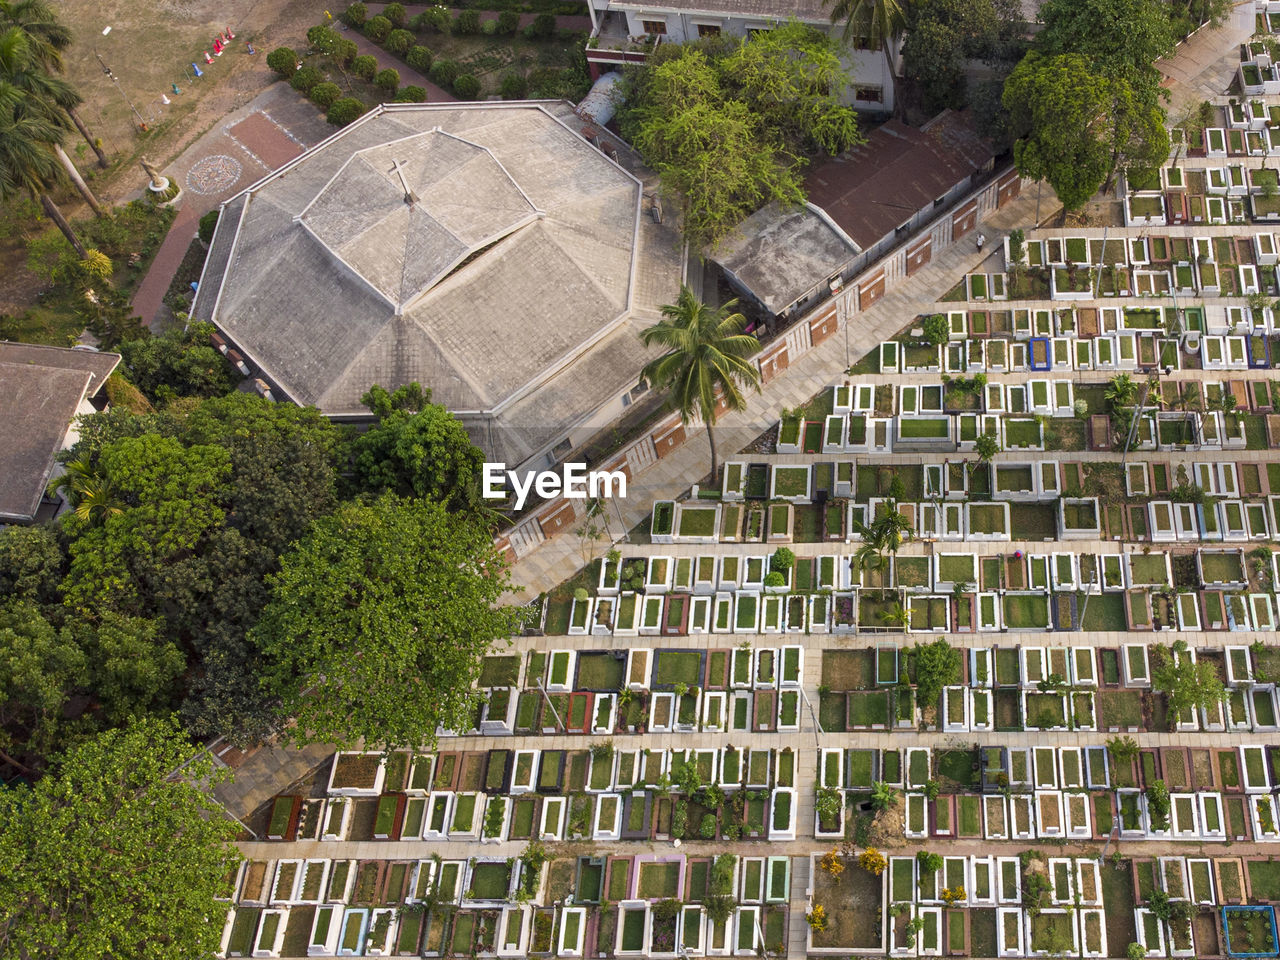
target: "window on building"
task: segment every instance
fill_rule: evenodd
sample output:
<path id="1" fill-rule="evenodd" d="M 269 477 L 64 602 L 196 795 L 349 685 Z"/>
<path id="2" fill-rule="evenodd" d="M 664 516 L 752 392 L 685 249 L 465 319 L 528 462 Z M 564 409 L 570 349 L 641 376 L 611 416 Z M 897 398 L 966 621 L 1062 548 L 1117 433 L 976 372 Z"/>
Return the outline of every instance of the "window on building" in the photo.
<path id="1" fill-rule="evenodd" d="M 697 24 L 698 35 L 700 38 L 705 37 L 711 37 L 720 35 L 721 29 L 720 25 L 704 24 Z"/>
<path id="2" fill-rule="evenodd" d="M 865 86 L 860 86 L 855 89 L 855 98 L 857 102 L 878 103 L 883 102 L 883 91 L 881 87 Z"/>
<path id="3" fill-rule="evenodd" d="M 642 30 L 647 34 L 652 35 L 666 35 L 667 31 L 667 26 L 665 21 L 646 20 L 641 20 Z"/>
<path id="4" fill-rule="evenodd" d="M 748 39 L 752 39 L 761 34 L 769 32 L 770 28 L 766 27 L 749 27 L 746 28 L 746 34 Z"/>

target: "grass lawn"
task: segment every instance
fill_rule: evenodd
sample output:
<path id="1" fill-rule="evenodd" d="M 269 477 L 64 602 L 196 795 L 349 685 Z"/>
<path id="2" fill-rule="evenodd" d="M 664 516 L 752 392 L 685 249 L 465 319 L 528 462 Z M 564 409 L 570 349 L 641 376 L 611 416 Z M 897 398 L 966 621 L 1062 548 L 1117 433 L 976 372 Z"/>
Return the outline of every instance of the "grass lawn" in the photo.
<path id="1" fill-rule="evenodd" d="M 875 652 L 870 649 L 842 651 L 825 650 L 822 655 L 821 683 L 832 691 L 847 691 L 872 689 L 875 685 Z"/>
<path id="2" fill-rule="evenodd" d="M 1042 594 L 1007 594 L 1004 598 L 1004 616 L 1005 624 L 1010 630 L 1029 629 L 1043 629 L 1049 625 L 1049 608 L 1048 597 Z"/>
<path id="3" fill-rule="evenodd" d="M 848 721 L 850 726 L 863 727 L 878 724 L 885 724 L 889 723 L 888 708 L 888 695 L 886 691 L 874 691 L 848 695 Z"/>
<path id="4" fill-rule="evenodd" d="M 676 862 L 647 862 L 639 865 L 638 896 L 643 899 L 671 898 L 679 896 L 680 863 Z"/>
<path id="5" fill-rule="evenodd" d="M 963 794 L 958 797 L 958 817 L 960 835 L 968 837 L 978 837 L 982 836 L 981 811 L 981 796 L 970 794 Z"/>
<path id="6" fill-rule="evenodd" d="M 578 656 L 578 673 L 577 688 L 587 690 L 618 690 L 621 686 L 625 669 L 625 660 L 616 659 L 611 653 L 583 653 Z"/>
<path id="7" fill-rule="evenodd" d="M 775 468 L 774 479 L 774 494 L 779 497 L 798 497 L 807 495 L 809 486 L 809 467 L 798 467 L 780 466 Z"/>
<path id="8" fill-rule="evenodd" d="M 692 687 L 701 683 L 701 654 L 694 652 L 672 651 L 658 651 L 654 683 L 658 685 L 671 685 L 682 682 Z"/>

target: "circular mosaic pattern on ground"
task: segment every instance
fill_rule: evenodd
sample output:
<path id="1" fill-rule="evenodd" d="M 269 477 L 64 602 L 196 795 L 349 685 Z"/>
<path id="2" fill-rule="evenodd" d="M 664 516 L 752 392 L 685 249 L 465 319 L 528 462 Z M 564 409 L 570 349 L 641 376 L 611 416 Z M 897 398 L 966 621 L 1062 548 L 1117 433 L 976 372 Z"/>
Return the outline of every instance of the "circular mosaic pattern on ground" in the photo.
<path id="1" fill-rule="evenodd" d="M 242 173 L 242 167 L 239 161 L 227 155 L 214 155 L 202 159 L 193 165 L 186 177 L 187 188 L 198 194 L 211 195 L 225 191 L 237 183 Z"/>

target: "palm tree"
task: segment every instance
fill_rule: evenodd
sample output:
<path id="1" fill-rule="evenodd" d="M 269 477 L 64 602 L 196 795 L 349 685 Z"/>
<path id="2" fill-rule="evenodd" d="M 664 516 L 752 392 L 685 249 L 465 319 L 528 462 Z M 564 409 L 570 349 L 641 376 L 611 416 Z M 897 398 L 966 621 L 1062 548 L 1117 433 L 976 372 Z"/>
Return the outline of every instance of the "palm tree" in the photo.
<path id="1" fill-rule="evenodd" d="M 873 522 L 871 529 L 873 539 L 881 548 L 895 555 L 904 540 L 910 539 L 914 531 L 910 521 L 898 511 L 896 501 L 889 500 L 887 511 Z"/>
<path id="2" fill-rule="evenodd" d="M 88 257 L 87 251 L 47 192 L 58 180 L 62 170 L 49 145 L 60 138 L 61 131 L 43 116 L 18 110 L 24 94 L 15 87 L 0 77 L 0 201 L 24 191 L 39 200 L 44 211 L 55 223 L 82 260 Z"/>
<path id="3" fill-rule="evenodd" d="M 51 495 L 63 492 L 74 511 L 76 518 L 87 525 L 94 525 L 122 512 L 123 506 L 116 494 L 111 479 L 101 473 L 87 456 L 83 455 L 65 464 L 65 472 L 50 482 L 48 490 Z"/>
<path id="4" fill-rule="evenodd" d="M 1114 409 L 1132 405 L 1136 397 L 1138 387 L 1129 374 L 1120 374 L 1112 378 L 1104 396 Z"/>
<path id="5" fill-rule="evenodd" d="M 69 47 L 72 39 L 71 31 L 59 21 L 46 0 L 0 0 L 0 29 L 12 26 L 21 29 L 27 37 L 33 57 L 48 71 L 61 74 L 64 70 L 62 52 Z M 106 169 L 109 165 L 103 150 L 76 111 L 77 103 L 63 107 L 76 128 L 96 154 L 99 167 Z"/>
<path id="6" fill-rule="evenodd" d="M 52 126 L 60 130 L 69 129 L 66 122 L 67 110 L 83 101 L 70 84 L 45 72 L 34 56 L 29 40 L 21 29 L 14 27 L 0 33 L 0 77 L 10 83 L 24 94 L 21 110 L 43 114 Z M 104 210 L 61 145 L 61 134 L 50 145 L 67 175 L 96 216 L 104 216 Z"/>
<path id="7" fill-rule="evenodd" d="M 721 396 L 728 410 L 745 410 L 746 400 L 741 387 L 749 385 L 759 391 L 759 372 L 750 359 L 760 347 L 757 337 L 742 332 L 746 320 L 740 312 L 730 312 L 737 304 L 736 299 L 718 308 L 712 308 L 698 300 L 688 286 L 682 284 L 676 304 L 661 307 L 663 319 L 640 333 L 644 344 L 669 348 L 667 352 L 646 365 L 641 376 L 655 386 L 667 390 L 669 404 L 679 411 L 685 425 L 697 414 L 706 425 L 711 454 L 712 478 L 718 470 L 713 430 L 717 417 L 717 392 Z"/>
<path id="8" fill-rule="evenodd" d="M 898 38 L 906 28 L 908 0 L 833 0 L 831 8 L 831 19 L 833 23 L 844 20 L 843 38 L 845 42 L 857 41 L 869 49 L 880 49 L 887 41 Z"/>
<path id="9" fill-rule="evenodd" d="M 880 618 L 886 625 L 904 627 L 908 625 L 910 618 L 909 612 L 905 609 L 901 603 L 895 603 L 894 605 L 880 614 Z"/>

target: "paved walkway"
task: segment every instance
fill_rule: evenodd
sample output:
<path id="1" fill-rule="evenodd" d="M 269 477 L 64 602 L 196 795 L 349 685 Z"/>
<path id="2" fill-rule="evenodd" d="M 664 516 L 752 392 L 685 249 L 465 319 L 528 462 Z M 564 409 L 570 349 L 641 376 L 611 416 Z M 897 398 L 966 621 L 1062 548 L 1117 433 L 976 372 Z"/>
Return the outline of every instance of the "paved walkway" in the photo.
<path id="1" fill-rule="evenodd" d="M 360 55 L 371 55 L 379 60 L 379 68 L 392 67 L 397 70 L 401 81 L 401 88 L 413 85 L 419 86 L 427 91 L 427 101 L 431 103 L 457 102 L 458 98 L 450 92 L 435 84 L 426 76 L 411 67 L 400 58 L 374 43 L 357 30 L 348 28 L 340 22 L 336 25 L 344 36 L 355 42 Z"/>
<path id="2" fill-rule="evenodd" d="M 285 83 L 276 82 L 239 110 L 231 113 L 160 172 L 178 182 L 183 189 L 178 214 L 133 298 L 133 310 L 148 326 L 169 316 L 163 300 L 197 231 L 198 219 L 223 201 L 335 132 L 315 106 Z"/>
<path id="3" fill-rule="evenodd" d="M 1195 112 L 1203 101 L 1226 102 L 1227 89 L 1239 66 L 1239 46 L 1253 35 L 1255 24 L 1255 4 L 1250 0 L 1235 4 L 1223 26 L 1216 30 L 1202 29 L 1178 47 L 1173 58 L 1157 62 L 1157 66 L 1165 78 L 1161 84 L 1171 93 L 1167 110 L 1171 121 L 1176 124 Z"/>

